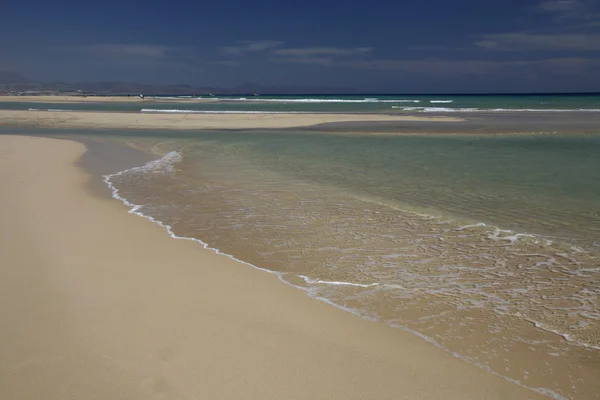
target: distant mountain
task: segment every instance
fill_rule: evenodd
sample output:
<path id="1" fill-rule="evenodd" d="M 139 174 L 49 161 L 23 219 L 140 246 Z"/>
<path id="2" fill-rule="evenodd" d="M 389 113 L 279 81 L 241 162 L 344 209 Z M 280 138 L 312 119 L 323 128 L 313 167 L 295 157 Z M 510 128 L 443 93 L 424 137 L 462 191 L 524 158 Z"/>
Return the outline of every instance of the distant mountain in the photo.
<path id="1" fill-rule="evenodd" d="M 17 73 L 8 71 L 0 71 L 0 84 L 4 84 L 23 83 L 27 83 L 32 81 L 29 79 Z"/>
<path id="2" fill-rule="evenodd" d="M 273 86 L 267 86 L 258 84 L 248 83 L 232 88 L 204 87 L 194 87 L 186 84 L 164 85 L 127 82 L 82 82 L 78 83 L 54 82 L 41 82 L 32 80 L 16 73 L 7 71 L 8 72 L 0 72 L 0 90 L 8 90 L 12 92 L 35 91 L 82 92 L 106 95 L 111 94 L 118 94 L 193 95 L 220 94 L 251 94 L 255 93 L 268 94 L 305 94 L 328 93 L 356 93 L 357 91 L 350 88 L 330 87 Z"/>
<path id="3" fill-rule="evenodd" d="M 249 83 L 245 83 L 230 90 L 240 93 L 256 93 L 279 94 L 329 94 L 356 93 L 359 91 L 355 88 L 341 87 L 329 87 L 317 86 L 313 87 L 299 86 L 272 86 Z"/>
<path id="4" fill-rule="evenodd" d="M 126 93 L 137 94 L 162 94 L 185 95 L 228 94 L 252 94 L 256 93 L 283 94 L 346 93 L 357 92 L 349 88 L 333 88 L 311 87 L 287 86 L 268 86 L 249 83 L 232 88 L 206 87 L 194 87 L 186 84 L 172 85 L 158 85 L 123 82 L 101 82 L 93 83 L 89 82 L 87 83 L 79 83 L 73 86 L 80 90 L 100 94 L 122 94 Z"/>
<path id="5" fill-rule="evenodd" d="M 166 85 L 146 84 L 127 82 L 84 82 L 71 85 L 72 87 L 85 92 L 100 94 L 162 94 L 185 95 L 198 95 L 218 92 L 221 89 L 215 88 L 201 88 L 183 84 L 177 85 Z"/>

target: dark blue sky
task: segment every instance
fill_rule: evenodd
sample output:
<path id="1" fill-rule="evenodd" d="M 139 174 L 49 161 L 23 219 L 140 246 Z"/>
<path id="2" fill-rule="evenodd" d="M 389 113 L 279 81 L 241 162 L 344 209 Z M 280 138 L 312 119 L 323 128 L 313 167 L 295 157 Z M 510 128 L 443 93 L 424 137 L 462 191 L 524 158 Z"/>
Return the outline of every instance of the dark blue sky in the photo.
<path id="1" fill-rule="evenodd" d="M 400 1 L 314 0 L 291 2 L 265 0 L 147 1 L 106 0 L 92 2 L 80 1 L 10 1 L 0 7 L 0 70 L 11 70 L 39 80 L 90 81 L 130 81 L 152 83 L 185 83 L 194 85 L 230 87 L 248 82 L 268 85 L 335 86 L 354 87 L 362 91 L 423 92 L 469 92 L 600 91 L 600 5 L 598 0 L 505 0 L 501 1 L 445 0 Z"/>

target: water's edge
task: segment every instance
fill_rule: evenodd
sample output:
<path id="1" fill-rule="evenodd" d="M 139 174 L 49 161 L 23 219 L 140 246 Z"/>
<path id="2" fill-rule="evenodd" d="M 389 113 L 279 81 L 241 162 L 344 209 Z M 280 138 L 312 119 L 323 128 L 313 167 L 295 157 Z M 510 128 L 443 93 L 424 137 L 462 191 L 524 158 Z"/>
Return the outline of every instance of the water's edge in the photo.
<path id="1" fill-rule="evenodd" d="M 275 275 L 282 283 L 303 291 L 311 298 L 318 300 L 362 318 L 374 322 L 380 322 L 357 309 L 353 309 L 342 306 L 324 297 L 316 296 L 311 293 L 310 288 L 299 286 L 286 279 L 286 273 L 263 268 L 237 258 L 218 249 L 199 239 L 192 237 L 179 236 L 174 233 L 172 227 L 155 218 L 140 211 L 143 205 L 135 204 L 119 194 L 119 190 L 112 182 L 112 178 L 120 176 L 126 173 L 140 171 L 160 165 L 167 165 L 181 160 L 181 154 L 176 151 L 171 151 L 162 157 L 149 162 L 143 165 L 122 170 L 118 172 L 103 175 L 103 181 L 110 190 L 113 198 L 124 204 L 128 209 L 128 213 L 133 214 L 151 221 L 166 230 L 170 238 L 193 241 L 199 244 L 205 249 L 224 256 L 260 271 Z M 440 344 L 434 339 L 408 327 L 396 324 L 385 324 L 388 326 L 408 332 L 417 336 L 440 349 L 446 353 L 517 385 L 557 400 L 567 400 L 567 398 L 550 389 L 530 387 L 518 380 L 507 377 L 495 371 L 470 357 L 451 351 Z M 308 283 L 315 283 L 327 285 L 343 285 L 365 287 L 364 284 L 348 282 L 334 282 L 313 280 L 309 277 L 301 275 L 293 275 Z M 562 333 L 551 331 L 555 334 L 567 339 Z"/>

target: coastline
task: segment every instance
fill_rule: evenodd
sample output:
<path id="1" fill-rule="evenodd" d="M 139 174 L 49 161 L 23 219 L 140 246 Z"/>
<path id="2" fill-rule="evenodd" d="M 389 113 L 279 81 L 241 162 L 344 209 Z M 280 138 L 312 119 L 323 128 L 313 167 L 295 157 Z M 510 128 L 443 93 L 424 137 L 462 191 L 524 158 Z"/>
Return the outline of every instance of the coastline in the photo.
<path id="1" fill-rule="evenodd" d="M 90 176 L 74 165 L 85 152 L 85 146 L 72 141 L 0 135 L 0 181 L 5 189 L 0 197 L 0 212 L 6 228 L 0 231 L 0 242 L 7 251 L 0 252 L 4 274 L 1 306 L 5 320 L 0 353 L 6 361 L 0 368 L 0 393 L 7 398 L 144 398 L 334 398 L 497 399 L 544 398 L 539 394 L 526 390 L 453 357 L 410 334 L 360 319 L 313 299 L 265 274 L 185 240 L 172 240 L 161 228 L 147 220 L 133 216 L 119 202 L 94 196 L 85 188 Z"/>
<path id="2" fill-rule="evenodd" d="M 0 128 L 7 133 L 11 133 L 11 129 L 28 128 L 46 128 L 59 130 L 80 129 L 126 129 L 134 131 L 165 130 L 181 131 L 208 130 L 238 131 L 273 130 L 282 133 L 293 130 L 310 133 L 377 135 L 488 135 L 544 135 L 563 134 L 576 135 L 599 134 L 600 113 L 544 113 L 540 112 L 502 113 L 424 113 L 418 114 L 316 113 L 312 112 L 300 113 L 285 112 L 271 113 L 266 112 L 188 113 L 148 113 L 136 111 L 55 111 L 33 110 L 0 110 Z"/>
<path id="3" fill-rule="evenodd" d="M 125 96 L 97 96 L 53 95 L 28 96 L 6 95 L 0 96 L 0 102 L 24 102 L 65 103 L 149 103 L 159 102 L 180 103 L 203 103 L 217 101 L 210 98 L 163 98 L 158 99 L 151 97 L 147 97 L 141 98 L 137 95 Z"/>
<path id="4" fill-rule="evenodd" d="M 70 111 L 42 111 L 0 110 L 0 125 L 7 126 L 45 127 L 52 128 L 120 128 L 153 129 L 263 129 L 305 127 L 328 123 L 353 122 L 460 122 L 464 119 L 452 117 L 417 116 L 376 114 L 366 114 L 286 113 L 276 114 L 270 113 L 234 114 L 185 114 L 151 113 L 102 112 Z"/>

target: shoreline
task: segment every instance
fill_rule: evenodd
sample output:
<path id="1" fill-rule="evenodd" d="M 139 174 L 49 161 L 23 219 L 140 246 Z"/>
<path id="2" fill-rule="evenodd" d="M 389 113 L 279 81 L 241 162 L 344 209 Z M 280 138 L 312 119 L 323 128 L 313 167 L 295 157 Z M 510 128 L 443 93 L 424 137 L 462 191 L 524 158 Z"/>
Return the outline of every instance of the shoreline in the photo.
<path id="1" fill-rule="evenodd" d="M 503 114 L 485 113 L 459 113 L 453 116 L 440 114 L 424 115 L 349 113 L 259 113 L 147 113 L 135 111 L 58 111 L 0 110 L 0 128 L 7 133 L 11 133 L 11 129 L 45 128 L 58 130 L 85 129 L 95 130 L 116 129 L 127 129 L 132 131 L 169 130 L 176 132 L 192 132 L 196 130 L 210 130 L 226 132 L 245 131 L 249 133 L 271 131 L 284 134 L 290 132 L 303 133 L 377 135 L 387 136 L 402 135 L 422 135 L 426 136 L 445 135 L 551 135 L 561 134 L 576 135 L 599 134 L 600 114 L 577 115 L 576 119 L 550 113 L 507 113 Z"/>
<path id="2" fill-rule="evenodd" d="M 141 98 L 137 95 L 106 96 L 60 95 L 20 96 L 16 95 L 0 95 L 0 102 L 28 102 L 35 103 L 37 102 L 52 103 L 132 103 L 149 104 L 158 102 L 165 103 L 204 103 L 217 101 L 216 99 L 206 98 L 163 98 L 147 97 Z"/>
<path id="3" fill-rule="evenodd" d="M 5 190 L 0 198 L 0 212 L 6 227 L 14 228 L 1 230 L 0 241 L 8 251 L 0 254 L 6 276 L 0 305 L 8 330 L 3 332 L 0 351 L 6 361 L 0 368 L 0 391 L 8 398 L 74 399 L 79 398 L 224 398 L 360 398 L 535 399 L 544 397 L 456 359 L 411 334 L 360 319 L 313 299 L 267 275 L 185 240 L 171 240 L 158 225 L 128 214 L 119 202 L 92 195 L 85 186 L 91 176 L 74 166 L 85 152 L 85 145 L 72 141 L 31 137 L 0 136 L 0 180 Z"/>
<path id="4" fill-rule="evenodd" d="M 0 125 L 11 126 L 62 128 L 109 128 L 166 129 L 265 129 L 306 127 L 329 123 L 350 122 L 460 122 L 464 119 L 449 117 L 433 117 L 399 116 L 384 114 L 348 114 L 308 113 L 304 114 L 288 113 L 275 114 L 263 113 L 241 114 L 209 114 L 140 113 L 71 111 L 44 111 L 0 110 Z"/>
<path id="5" fill-rule="evenodd" d="M 103 181 L 111 192 L 111 197 L 125 205 L 128 209 L 128 213 L 132 214 L 150 221 L 165 230 L 171 239 L 195 242 L 207 250 L 228 258 L 236 262 L 247 266 L 257 271 L 275 276 L 281 283 L 303 292 L 310 298 L 321 302 L 367 321 L 375 322 L 352 308 L 347 308 L 324 297 L 315 297 L 310 295 L 307 288 L 284 278 L 287 274 L 275 270 L 267 269 L 243 260 L 231 254 L 224 252 L 197 238 L 189 236 L 179 236 L 173 231 L 173 227 L 153 217 L 138 211 L 143 205 L 133 203 L 119 194 L 119 189 L 111 182 L 111 178 L 118 176 L 123 173 L 143 166 L 136 166 L 119 172 L 104 175 Z M 433 338 L 416 330 L 400 325 L 390 325 L 386 326 L 414 335 L 447 354 L 466 363 L 516 385 L 540 394 L 559 400 L 566 398 L 551 389 L 530 387 L 526 385 L 521 381 L 513 379 L 495 371 L 489 367 L 461 354 L 451 351 L 440 344 Z M 321 282 L 325 284 L 352 285 L 361 286 L 361 284 L 346 282 Z M 562 336 L 566 341 L 571 341 L 558 331 L 543 329 L 549 332 Z M 573 345 L 598 349 L 598 347 L 585 345 L 579 342 L 572 342 Z M 153 160 L 148 163 L 164 160 L 170 154 L 166 154 L 163 158 Z M 521 235 L 534 237 L 535 234 L 517 233 Z M 307 277 L 295 274 L 295 278 L 307 279 Z"/>

